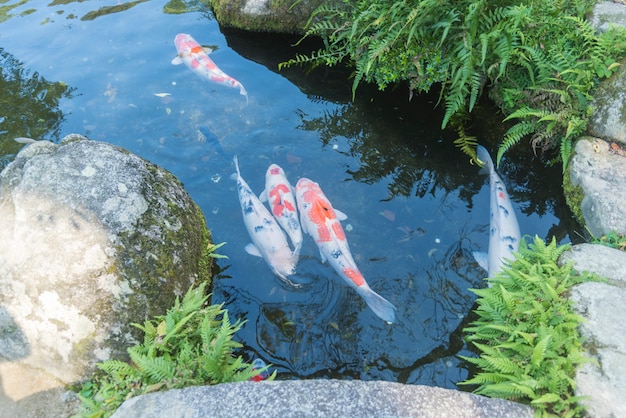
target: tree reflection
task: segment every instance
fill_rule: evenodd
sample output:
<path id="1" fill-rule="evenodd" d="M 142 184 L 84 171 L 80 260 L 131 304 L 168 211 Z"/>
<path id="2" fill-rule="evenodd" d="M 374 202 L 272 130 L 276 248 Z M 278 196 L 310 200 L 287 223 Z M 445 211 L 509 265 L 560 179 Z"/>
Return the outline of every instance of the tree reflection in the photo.
<path id="1" fill-rule="evenodd" d="M 71 98 L 75 88 L 71 88 L 62 82 L 54 82 L 48 81 L 36 72 L 32 73 L 18 60 L 0 47 L 0 134 L 3 139 L 0 143 L 0 169 L 5 166 L 19 149 L 21 145 L 12 140 L 16 137 L 27 137 L 38 139 L 59 140 L 61 125 L 65 118 L 59 107 L 60 99 Z"/>
<path id="2" fill-rule="evenodd" d="M 405 98 L 399 98 L 397 92 L 385 93 L 365 89 L 364 93 L 358 95 L 354 103 L 339 105 L 320 116 L 310 117 L 304 114 L 299 115 L 301 119 L 300 129 L 317 132 L 325 147 L 338 137 L 346 138 L 350 149 L 344 153 L 360 160 L 358 169 L 349 172 L 356 181 L 371 184 L 379 182 L 384 178 L 388 179 L 388 200 L 398 196 L 413 196 L 422 197 L 428 194 L 434 194 L 438 187 L 448 192 L 458 190 L 459 196 L 468 206 L 472 207 L 472 198 L 484 183 L 484 177 L 479 176 L 477 167 L 470 165 L 468 159 L 462 157 L 450 138 L 446 138 L 447 133 L 440 131 L 438 113 L 429 97 L 422 97 L 419 103 L 408 103 Z"/>
<path id="3" fill-rule="evenodd" d="M 127 10 L 139 4 L 146 2 L 148 0 L 137 0 L 130 2 L 124 3 L 120 3 L 113 6 L 103 6 L 96 10 L 89 12 L 82 17 L 81 20 L 86 21 L 93 20 L 98 17 L 120 12 Z"/>
<path id="4" fill-rule="evenodd" d="M 437 189 L 442 189 L 449 193 L 457 190 L 459 198 L 471 209 L 474 197 L 485 183 L 486 177 L 479 174 L 479 168 L 474 165 L 453 145 L 454 134 L 440 131 L 440 112 L 433 106 L 436 99 L 428 96 L 418 96 L 410 103 L 398 96 L 398 92 L 379 92 L 370 87 L 362 87 L 354 102 L 347 104 L 340 104 L 318 116 L 312 117 L 303 113 L 299 114 L 301 120 L 300 129 L 316 132 L 325 147 L 338 138 L 346 138 L 350 147 L 345 153 L 361 161 L 357 170 L 347 172 L 357 181 L 369 184 L 377 183 L 386 178 L 388 182 L 389 200 L 399 196 L 412 196 L 423 197 L 427 194 L 434 194 Z M 560 219 L 560 223 L 552 227 L 545 239 L 555 236 L 559 241 L 574 235 L 579 227 L 573 219 L 563 197 L 560 168 L 548 165 L 542 156 L 534 155 L 531 149 L 520 147 L 513 153 L 508 153 L 497 170 L 507 186 L 509 193 L 521 212 L 526 215 L 538 215 L 553 214 Z M 506 127 L 491 106 L 487 105 L 476 115 L 474 135 L 492 152 L 493 158 Z"/>

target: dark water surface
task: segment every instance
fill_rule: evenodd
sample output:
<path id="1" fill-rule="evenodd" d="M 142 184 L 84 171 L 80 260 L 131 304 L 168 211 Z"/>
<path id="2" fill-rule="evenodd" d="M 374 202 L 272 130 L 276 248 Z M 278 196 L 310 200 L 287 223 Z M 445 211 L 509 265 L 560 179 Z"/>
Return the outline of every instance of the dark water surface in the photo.
<path id="1" fill-rule="evenodd" d="M 72 132 L 124 147 L 174 173 L 201 207 L 216 242 L 228 242 L 219 252 L 228 256 L 215 283 L 213 302 L 224 302 L 231 315 L 248 321 L 237 337 L 245 344 L 245 356 L 260 357 L 276 366 L 280 378 L 317 377 L 372 379 L 451 387 L 468 376 L 465 366 L 456 356 L 469 353 L 460 335 L 475 298 L 468 288 L 483 286 L 483 272 L 474 261 L 470 251 L 488 249 L 489 200 L 487 179 L 452 144 L 453 136 L 440 132 L 441 108 L 435 108 L 437 96 L 417 97 L 409 104 L 405 88 L 383 94 L 364 85 L 352 103 L 347 71 L 323 68 L 308 74 L 296 68 L 278 72 L 275 65 L 295 53 L 286 37 L 221 31 L 210 12 L 194 3 L 153 1 L 123 3 L 116 0 L 72 2 L 9 1 L 0 7 L 0 167 L 6 165 L 21 146 L 11 139 L 24 136 L 55 141 Z M 293 185 L 302 176 L 318 182 L 334 206 L 349 216 L 343 224 L 355 259 L 371 287 L 398 307 L 398 322 L 392 326 L 382 322 L 330 267 L 321 263 L 316 245 L 306 236 L 295 280 L 303 284 L 300 289 L 288 288 L 274 277 L 263 261 L 243 251 L 249 239 L 243 223 L 232 174 L 232 154 L 238 154 L 242 175 L 256 193 L 262 192 L 266 167 L 275 162 L 283 167 Z M 507 156 L 499 170 L 515 204 L 522 234 L 556 237 L 561 244 L 577 238 L 560 190 L 560 167 L 548 168 L 522 148 Z M 249 93 L 249 105 L 237 91 L 203 81 L 185 67 L 169 64 L 175 53 L 173 38 L 179 32 L 189 33 L 202 44 L 216 49 L 210 56 L 225 72 L 239 80 Z M 474 119 L 474 132 L 493 153 L 501 134 L 500 118 L 488 109 Z M 217 139 L 227 158 L 215 152 L 215 144 L 198 133 L 199 125 Z"/>

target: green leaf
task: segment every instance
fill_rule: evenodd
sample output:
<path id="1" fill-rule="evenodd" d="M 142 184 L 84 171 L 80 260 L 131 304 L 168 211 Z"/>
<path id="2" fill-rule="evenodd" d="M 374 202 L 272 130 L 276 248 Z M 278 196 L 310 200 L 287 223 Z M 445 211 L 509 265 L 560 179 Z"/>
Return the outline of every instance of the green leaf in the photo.
<path id="1" fill-rule="evenodd" d="M 556 394 L 551 393 L 547 393 L 531 401 L 531 404 L 552 403 L 558 402 L 561 401 L 561 397 Z"/>

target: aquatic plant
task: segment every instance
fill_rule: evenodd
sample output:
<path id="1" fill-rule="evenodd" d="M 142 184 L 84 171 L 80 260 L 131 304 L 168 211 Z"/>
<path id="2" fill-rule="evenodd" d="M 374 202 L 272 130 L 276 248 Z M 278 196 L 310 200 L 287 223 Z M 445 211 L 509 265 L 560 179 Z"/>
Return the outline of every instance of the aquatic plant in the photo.
<path id="1" fill-rule="evenodd" d="M 578 416 L 583 410 L 578 397 L 574 396 L 574 377 L 578 366 L 588 360 L 583 357 L 578 327 L 583 319 L 573 311 L 572 304 L 566 296 L 571 286 L 588 279 L 586 276 L 575 273 L 570 265 L 560 266 L 556 263 L 560 255 L 571 246 L 557 246 L 554 237 L 548 245 L 537 236 L 529 245 L 522 239 L 516 260 L 493 278 L 489 279 L 492 287 L 472 290 L 478 296 L 476 312 L 478 318 L 465 329 L 466 341 L 472 343 L 479 353 L 479 357 L 461 357 L 478 368 L 478 372 L 460 385 L 475 385 L 474 392 L 483 395 L 530 403 L 541 417 L 555 414 L 559 416 Z"/>
<path id="2" fill-rule="evenodd" d="M 441 128 L 464 122 L 456 116 L 472 111 L 486 88 L 502 110 L 506 120 L 515 122 L 503 138 L 497 157 L 498 164 L 505 152 L 526 137 L 535 150 L 559 149 L 558 156 L 553 161 L 561 160 L 565 168 L 572 150 L 573 140 L 585 131 L 591 110 L 592 90 L 600 80 L 611 75 L 619 65 L 618 60 L 626 55 L 626 31 L 615 28 L 598 35 L 584 18 L 585 14 L 595 4 L 594 0 L 555 1 L 551 0 L 529 1 L 517 0 L 462 0 L 451 2 L 436 0 L 417 0 L 390 2 L 386 0 L 345 1 L 341 4 L 323 4 L 312 14 L 305 37 L 316 36 L 323 38 L 324 47 L 307 55 L 297 55 L 278 68 L 297 64 L 334 65 L 348 61 L 354 66 L 353 95 L 361 81 L 376 83 L 380 89 L 401 81 L 409 81 L 409 98 L 415 92 L 429 91 L 434 84 L 441 85 L 440 100 L 446 106 Z M 470 135 L 464 135 L 465 129 L 457 129 L 461 134 L 456 142 L 463 151 L 475 158 Z"/>
<path id="3" fill-rule="evenodd" d="M 206 282 L 189 289 L 181 301 L 177 298 L 176 302 L 165 314 L 146 321 L 143 325 L 132 324 L 144 332 L 144 342 L 127 349 L 131 361 L 108 360 L 97 364 L 99 371 L 95 373 L 93 379 L 83 385 L 78 395 L 81 401 L 81 417 L 106 417 L 112 415 L 122 402 L 134 396 L 162 390 L 198 385 L 210 385 L 228 382 L 246 381 L 264 372 L 268 367 L 258 369 L 244 361 L 241 356 L 234 357 L 234 351 L 240 348 L 241 344 L 233 340 L 233 336 L 243 325 L 242 321 L 231 322 L 227 312 L 222 305 L 207 305 L 208 296 L 205 292 Z M 268 378 L 274 380 L 275 373 Z"/>

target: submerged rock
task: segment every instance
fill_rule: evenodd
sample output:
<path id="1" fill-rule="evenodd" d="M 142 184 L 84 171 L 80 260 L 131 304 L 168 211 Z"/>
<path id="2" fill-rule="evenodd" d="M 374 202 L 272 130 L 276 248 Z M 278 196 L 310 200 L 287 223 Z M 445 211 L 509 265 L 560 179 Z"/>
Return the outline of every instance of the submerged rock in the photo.
<path id="1" fill-rule="evenodd" d="M 131 323 L 142 323 L 149 316 L 163 313 L 195 280 L 209 280 L 209 265 L 205 251 L 209 238 L 203 215 L 179 182 L 172 174 L 120 148 L 74 135 L 57 145 L 46 141 L 39 141 L 24 148 L 0 175 L 0 326 L 0 361 L 16 362 L 45 372 L 64 383 L 75 382 L 88 376 L 97 362 L 111 358 L 127 358 L 126 348 L 135 342 L 140 333 Z M 7 380 L 0 373 L 2 385 L 16 384 Z"/>

